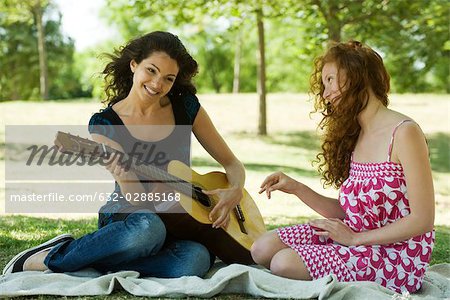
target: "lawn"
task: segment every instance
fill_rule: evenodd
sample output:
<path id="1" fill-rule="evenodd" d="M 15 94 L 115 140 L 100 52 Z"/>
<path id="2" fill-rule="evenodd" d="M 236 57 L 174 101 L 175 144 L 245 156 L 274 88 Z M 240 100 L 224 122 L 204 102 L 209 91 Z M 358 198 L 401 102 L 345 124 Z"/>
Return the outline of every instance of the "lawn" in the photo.
<path id="1" fill-rule="evenodd" d="M 247 94 L 229 95 L 200 95 L 200 101 L 210 115 L 216 126 L 238 158 L 243 162 L 246 168 L 246 188 L 257 204 L 269 228 L 306 221 L 319 216 L 295 197 L 276 193 L 270 201 L 257 193 L 260 184 L 266 176 L 272 172 L 280 170 L 307 184 L 317 191 L 329 196 L 337 196 L 337 190 L 322 188 L 317 172 L 311 165 L 320 143 L 316 133 L 317 116 L 309 116 L 312 106 L 305 94 L 271 94 L 268 98 L 268 136 L 260 137 L 256 135 L 258 98 L 255 94 Z M 391 100 L 392 107 L 413 118 L 421 125 L 428 141 L 435 189 L 436 209 L 436 243 L 431 264 L 450 262 L 450 127 L 449 119 L 450 101 L 446 95 L 392 95 Z M 5 172 L 1 172 L 0 177 L 0 225 L 0 265 L 4 265 L 17 252 L 46 240 L 56 235 L 69 232 L 77 237 L 96 229 L 95 214 L 41 214 L 22 216 L 13 216 L 4 213 L 5 189 Z M 0 137 L 0 168 L 5 171 L 5 125 L 54 125 L 56 129 L 60 125 L 86 125 L 91 115 L 102 107 L 99 102 L 91 100 L 82 101 L 44 102 L 10 102 L 0 103 L 1 118 Z M 220 168 L 195 140 L 192 152 L 193 169 L 202 174 Z M 130 297 L 120 292 L 117 296 L 129 299 Z"/>
<path id="2" fill-rule="evenodd" d="M 6 216 L 0 219 L 0 249 L 2 250 L 0 256 L 0 265 L 4 266 L 11 257 L 24 249 L 34 246 L 60 234 L 70 232 L 77 238 L 96 229 L 97 221 L 95 218 L 89 218 L 78 220 L 52 219 L 27 216 Z M 450 228 L 446 226 L 436 226 L 436 243 L 433 254 L 431 264 L 435 264 L 449 262 L 450 252 Z M 276 223 L 271 219 L 267 229 L 272 229 L 276 227 L 293 223 L 301 223 L 306 221 L 310 218 L 301 217 L 290 219 L 288 223 Z M 138 299 L 138 298 L 123 291 L 114 292 L 114 299 Z M 222 295 L 214 299 L 248 299 L 249 295 Z M 110 299 L 111 296 L 96 296 L 94 297 L 78 297 L 75 299 Z M 47 296 L 39 296 L 32 299 L 56 299 L 61 297 Z M 19 297 L 18 299 L 30 299 L 30 297 Z"/>

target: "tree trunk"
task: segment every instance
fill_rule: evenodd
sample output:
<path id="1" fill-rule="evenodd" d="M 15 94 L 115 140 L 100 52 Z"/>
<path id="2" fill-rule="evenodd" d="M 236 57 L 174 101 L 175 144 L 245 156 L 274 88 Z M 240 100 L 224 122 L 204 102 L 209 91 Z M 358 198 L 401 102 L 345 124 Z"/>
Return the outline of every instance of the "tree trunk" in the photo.
<path id="1" fill-rule="evenodd" d="M 216 69 L 217 69 L 215 65 L 214 60 L 215 58 L 213 54 L 208 54 L 210 53 L 206 52 L 205 55 L 206 62 L 209 67 L 208 66 L 207 73 L 208 73 L 211 80 L 211 83 L 214 89 L 215 93 L 220 93 L 222 85 L 221 81 L 218 78 L 218 73 Z"/>
<path id="2" fill-rule="evenodd" d="M 328 30 L 329 40 L 337 42 L 341 42 L 341 32 L 342 28 L 341 21 L 338 16 L 339 8 L 337 4 L 338 3 L 332 3 L 329 8 L 327 20 L 327 24 Z"/>
<path id="3" fill-rule="evenodd" d="M 265 46 L 264 33 L 263 12 L 261 7 L 256 11 L 257 17 L 258 39 L 258 45 L 259 47 L 257 64 L 258 68 L 257 85 L 257 91 L 259 98 L 259 116 L 258 131 L 258 135 L 267 135 L 266 105 L 266 88 L 265 83 L 266 79 L 265 70 Z"/>
<path id="4" fill-rule="evenodd" d="M 42 11 L 41 2 L 38 0 L 36 4 L 33 9 L 33 13 L 35 17 L 36 27 L 37 25 L 38 43 L 39 62 L 40 72 L 40 90 L 41 98 L 45 100 L 49 98 L 48 79 L 48 75 L 47 56 L 45 44 L 45 34 L 42 19 Z"/>
<path id="5" fill-rule="evenodd" d="M 15 88 L 20 86 L 19 81 L 18 79 L 17 81 L 17 74 L 13 72 L 11 75 L 10 80 L 11 78 L 11 84 L 9 88 L 10 91 L 9 94 L 5 94 L 4 96 L 6 96 L 5 99 L 10 100 L 20 100 L 19 88 Z M 11 70 L 15 70 L 16 68 L 16 64 L 14 61 L 11 66 L 10 64 Z M 16 49 L 18 48 L 16 47 L 15 47 Z"/>
<path id="6" fill-rule="evenodd" d="M 240 85 L 240 68 L 241 52 L 242 42 L 241 33 L 239 29 L 237 32 L 235 49 L 234 64 L 233 86 L 233 88 L 232 92 L 235 93 L 239 93 Z"/>
<path id="7" fill-rule="evenodd" d="M 329 20 L 327 26 L 328 26 L 328 30 L 329 40 L 337 42 L 340 42 L 341 40 L 341 26 L 339 20 L 335 20 L 333 21 Z"/>

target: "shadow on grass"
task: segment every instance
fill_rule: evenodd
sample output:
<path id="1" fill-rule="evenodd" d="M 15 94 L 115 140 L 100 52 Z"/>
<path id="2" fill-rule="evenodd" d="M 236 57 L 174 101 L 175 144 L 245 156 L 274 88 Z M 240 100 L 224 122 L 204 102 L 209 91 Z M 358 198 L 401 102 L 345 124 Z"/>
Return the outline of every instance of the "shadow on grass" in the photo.
<path id="1" fill-rule="evenodd" d="M 296 224 L 304 224 L 313 219 L 316 219 L 316 217 L 307 217 L 300 216 L 296 217 L 266 217 L 264 218 L 266 225 L 267 230 L 272 230 L 276 228 L 283 227 Z"/>
<path id="2" fill-rule="evenodd" d="M 302 148 L 307 150 L 311 150 L 317 153 L 320 149 L 320 138 L 316 132 L 312 131 L 293 131 L 289 132 L 276 133 L 263 139 L 269 143 L 293 147 Z"/>
<path id="3" fill-rule="evenodd" d="M 450 135 L 447 133 L 440 132 L 427 135 L 427 139 L 430 153 L 431 166 L 433 171 L 446 173 L 450 173 Z"/>
<path id="4" fill-rule="evenodd" d="M 197 157 L 193 157 L 191 163 L 193 167 L 214 167 L 220 169 L 218 170 L 223 169 L 221 165 L 211 158 L 212 159 L 206 159 Z"/>
<path id="5" fill-rule="evenodd" d="M 248 138 L 258 138 L 267 143 L 272 144 L 301 148 L 312 151 L 316 152 L 320 150 L 320 138 L 315 131 L 298 131 L 276 132 L 272 133 L 268 136 L 259 136 L 254 133 L 244 131 L 240 132 L 235 132 L 233 135 L 237 137 Z"/>
<path id="6" fill-rule="evenodd" d="M 267 143 L 291 147 L 299 148 L 314 152 L 314 155 L 320 151 L 321 139 L 315 131 L 291 131 L 289 132 L 277 132 L 265 137 L 258 136 L 254 133 L 244 132 L 240 132 L 234 133 L 235 136 L 245 138 L 258 138 Z M 437 172 L 450 173 L 450 134 L 443 132 L 439 132 L 426 135 L 430 153 L 430 158 L 432 170 Z"/>
<path id="7" fill-rule="evenodd" d="M 287 173 L 293 174 L 306 177 L 313 177 L 318 175 L 317 172 L 300 168 L 288 166 L 269 164 L 244 163 L 245 169 L 248 170 L 259 172 L 271 173 L 272 172 L 281 171 Z"/>
<path id="8" fill-rule="evenodd" d="M 296 175 L 304 176 L 309 177 L 317 176 L 318 175 L 315 171 L 307 170 L 300 168 L 293 167 L 273 164 L 246 163 L 244 163 L 245 170 L 265 173 L 269 173 L 279 171 L 292 173 Z M 210 167 L 214 167 L 220 170 L 222 169 L 221 165 L 211 159 L 197 158 L 192 158 L 192 166 L 196 167 L 205 166 Z"/>

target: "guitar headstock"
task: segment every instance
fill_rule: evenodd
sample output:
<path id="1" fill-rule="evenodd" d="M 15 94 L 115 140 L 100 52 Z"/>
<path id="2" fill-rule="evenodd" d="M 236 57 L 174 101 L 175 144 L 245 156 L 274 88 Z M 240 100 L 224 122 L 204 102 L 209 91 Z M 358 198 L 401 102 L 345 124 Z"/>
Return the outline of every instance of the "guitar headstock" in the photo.
<path id="1" fill-rule="evenodd" d="M 81 153 L 85 155 L 96 156 L 98 157 L 105 156 L 108 154 L 106 147 L 102 144 L 97 143 L 88 139 L 82 138 L 78 136 L 73 135 L 69 133 L 58 131 L 55 138 L 54 144 L 58 147 L 61 152 L 66 153 Z"/>

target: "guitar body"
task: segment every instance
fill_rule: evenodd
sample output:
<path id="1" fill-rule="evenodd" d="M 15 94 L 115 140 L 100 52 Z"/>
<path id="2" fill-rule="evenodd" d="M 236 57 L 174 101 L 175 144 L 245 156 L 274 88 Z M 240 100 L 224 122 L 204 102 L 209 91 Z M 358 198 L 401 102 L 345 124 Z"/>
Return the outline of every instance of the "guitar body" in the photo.
<path id="1" fill-rule="evenodd" d="M 170 207 L 167 214 L 155 209 L 164 222 L 169 233 L 177 238 L 197 241 L 201 243 L 227 264 L 235 263 L 248 264 L 254 264 L 250 253 L 250 249 L 254 241 L 266 231 L 263 219 L 258 208 L 247 191 L 243 190 L 243 197 L 237 208 L 230 213 L 230 222 L 226 229 L 214 229 L 208 217 L 214 206 L 219 200 L 214 197 L 203 194 L 200 189 L 209 190 L 230 187 L 225 173 L 219 172 L 213 172 L 203 175 L 198 174 L 186 165 L 179 161 L 171 161 L 168 166 L 168 173 L 151 165 L 143 165 L 136 159 L 107 146 L 96 142 L 66 133 L 58 131 L 55 140 L 55 144 L 62 153 L 80 153 L 84 156 L 99 158 L 108 158 L 118 153 L 125 157 L 131 168 L 137 174 L 145 178 L 150 178 L 163 183 L 163 190 L 167 191 L 167 186 L 172 191 L 179 192 L 179 202 L 174 203 L 174 209 Z M 173 204 L 166 202 L 162 204 Z"/>
<path id="2" fill-rule="evenodd" d="M 208 217 L 210 212 L 218 200 L 210 196 L 212 203 L 211 207 L 206 207 L 199 202 L 186 195 L 180 193 L 180 199 L 179 203 L 186 213 L 160 214 L 169 232 L 177 238 L 194 240 L 200 242 L 204 245 L 223 261 L 228 264 L 234 263 L 249 264 L 255 264 L 250 254 L 250 249 L 254 241 L 266 231 L 263 219 L 256 204 L 244 188 L 242 198 L 240 204 L 241 210 L 245 218 L 242 223 L 247 233 L 242 232 L 237 215 L 231 212 L 229 225 L 225 230 L 221 228 L 217 229 L 212 228 L 212 222 Z M 225 173 L 219 172 L 213 172 L 202 175 L 197 173 L 181 162 L 177 161 L 170 161 L 168 168 L 168 173 L 193 184 L 205 190 L 210 190 L 220 188 L 227 188 L 229 184 Z"/>

